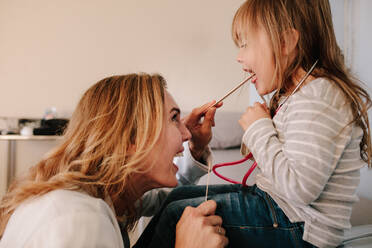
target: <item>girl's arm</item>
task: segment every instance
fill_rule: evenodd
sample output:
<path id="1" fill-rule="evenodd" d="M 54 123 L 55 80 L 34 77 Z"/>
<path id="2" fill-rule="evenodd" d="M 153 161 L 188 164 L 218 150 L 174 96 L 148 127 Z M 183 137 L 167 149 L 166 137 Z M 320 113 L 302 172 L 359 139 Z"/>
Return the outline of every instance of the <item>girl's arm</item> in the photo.
<path id="1" fill-rule="evenodd" d="M 272 184 L 277 194 L 299 205 L 307 205 L 317 199 L 324 189 L 335 169 L 351 139 L 353 125 L 346 125 L 351 121 L 352 115 L 347 105 L 343 104 L 339 94 L 332 97 L 320 96 L 307 91 L 305 95 L 300 93 L 293 96 L 286 109 L 285 104 L 275 118 L 275 125 L 271 119 L 264 118 L 254 122 L 246 131 L 243 140 L 252 152 L 261 170 L 263 179 Z M 360 163 L 360 158 L 353 158 L 356 163 Z M 355 143 L 350 145 L 359 145 Z"/>

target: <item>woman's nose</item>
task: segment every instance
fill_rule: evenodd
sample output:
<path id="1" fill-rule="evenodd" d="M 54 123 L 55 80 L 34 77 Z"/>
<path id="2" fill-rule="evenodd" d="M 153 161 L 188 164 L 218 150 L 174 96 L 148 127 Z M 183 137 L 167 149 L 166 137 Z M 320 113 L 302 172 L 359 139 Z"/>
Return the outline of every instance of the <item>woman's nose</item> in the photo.
<path id="1" fill-rule="evenodd" d="M 192 136 L 190 131 L 189 130 L 186 126 L 186 125 L 182 123 L 181 131 L 182 135 L 183 142 L 190 140 Z"/>

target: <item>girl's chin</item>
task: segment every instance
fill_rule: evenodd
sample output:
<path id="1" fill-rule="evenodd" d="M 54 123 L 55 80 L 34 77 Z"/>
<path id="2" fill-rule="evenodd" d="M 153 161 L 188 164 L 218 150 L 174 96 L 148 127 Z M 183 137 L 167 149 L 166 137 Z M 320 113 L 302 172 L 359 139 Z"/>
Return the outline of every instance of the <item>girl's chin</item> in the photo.
<path id="1" fill-rule="evenodd" d="M 261 95 L 265 95 L 265 93 L 260 89 L 256 87 L 257 94 Z"/>
<path id="2" fill-rule="evenodd" d="M 257 84 L 256 86 L 256 90 L 259 95 L 264 96 L 270 93 L 269 91 L 268 93 L 268 90 L 263 88 L 257 87 Z"/>

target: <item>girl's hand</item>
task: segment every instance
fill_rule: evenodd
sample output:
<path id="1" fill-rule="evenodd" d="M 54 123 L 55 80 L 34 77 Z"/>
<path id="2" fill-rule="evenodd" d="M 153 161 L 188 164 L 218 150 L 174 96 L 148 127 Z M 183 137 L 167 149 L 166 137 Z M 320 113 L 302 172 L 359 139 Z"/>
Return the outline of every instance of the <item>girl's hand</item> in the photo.
<path id="1" fill-rule="evenodd" d="M 245 132 L 248 128 L 249 128 L 252 123 L 260 119 L 265 118 L 271 118 L 269 110 L 266 105 L 267 104 L 262 104 L 258 102 L 254 102 L 253 106 L 248 107 L 244 114 L 241 117 L 239 121 L 238 121 L 241 126 Z"/>
<path id="2" fill-rule="evenodd" d="M 214 215 L 217 205 L 215 201 L 211 200 L 201 203 L 197 208 L 189 207 L 191 206 L 186 207 L 176 227 L 176 237 L 175 248 L 221 248 L 227 246 L 228 240 L 225 236 L 225 230 L 221 226 L 222 222 L 222 218 L 218 216 Z"/>

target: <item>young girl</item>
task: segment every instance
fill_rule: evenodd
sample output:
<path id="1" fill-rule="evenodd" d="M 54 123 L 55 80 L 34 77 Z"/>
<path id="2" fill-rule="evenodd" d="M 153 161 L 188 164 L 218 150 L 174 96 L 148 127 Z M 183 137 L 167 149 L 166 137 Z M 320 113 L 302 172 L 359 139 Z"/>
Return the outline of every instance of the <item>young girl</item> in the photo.
<path id="1" fill-rule="evenodd" d="M 194 110 L 184 122 L 180 120 L 180 109 L 167 91 L 164 78 L 159 75 L 136 74 L 107 77 L 89 88 L 80 100 L 67 129 L 62 144 L 44 159 L 30 169 L 25 178 L 16 180 L 0 203 L 0 248 L 42 247 L 129 247 L 126 231 L 131 229 L 140 215 L 152 215 L 159 207 L 168 192 L 164 190 L 148 190 L 161 187 L 174 187 L 179 183 L 196 183 L 200 177 L 206 173 L 206 166 L 192 159 L 191 155 L 200 160 L 208 160 L 209 154 L 207 146 L 210 140 L 215 107 L 209 108 L 214 102 Z M 178 226 L 177 247 L 196 247 L 188 240 L 195 240 L 207 247 L 222 247 L 228 242 L 223 233 L 218 233 L 222 221 L 220 217 L 214 215 L 216 204 L 211 200 L 195 208 L 188 208 Z M 174 156 L 183 151 L 185 156 L 178 173 L 178 183 L 176 177 L 177 168 L 173 161 Z M 123 228 L 119 228 L 118 219 L 123 221 Z M 190 147 L 181 144 L 189 140 Z M 201 124 L 199 123 L 201 116 L 206 116 Z M 192 131 L 192 138 L 189 131 L 187 125 Z"/>
<path id="2" fill-rule="evenodd" d="M 370 132 L 367 111 L 371 102 L 368 94 L 349 74 L 344 64 L 342 54 L 336 42 L 333 28 L 329 2 L 325 0 L 248 0 L 238 10 L 233 20 L 232 29 L 233 38 L 239 49 L 238 62 L 242 64 L 243 70 L 255 74 L 252 82 L 261 96 L 275 91 L 268 110 L 265 104 L 256 103 L 247 109 L 238 122 L 245 131 L 242 150 L 246 154 L 249 148 L 257 162 L 259 171 L 255 186 L 246 188 L 232 185 L 211 187 L 210 195 L 218 204 L 217 214 L 223 218 L 223 223 L 231 247 L 337 247 L 343 240 L 343 231 L 351 227 L 350 220 L 353 203 L 357 202 L 356 190 L 359 184 L 360 168 L 367 164 L 371 166 L 371 149 Z M 155 230 L 150 247 L 171 247 L 172 239 L 167 239 L 165 224 L 175 223 L 184 206 L 198 204 L 204 200 L 205 188 L 178 188 L 172 194 L 171 202 L 156 220 Z M 190 199 L 177 200 L 177 194 L 185 198 L 198 197 Z"/>

